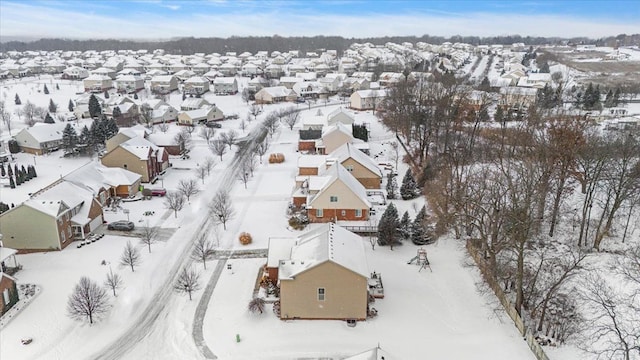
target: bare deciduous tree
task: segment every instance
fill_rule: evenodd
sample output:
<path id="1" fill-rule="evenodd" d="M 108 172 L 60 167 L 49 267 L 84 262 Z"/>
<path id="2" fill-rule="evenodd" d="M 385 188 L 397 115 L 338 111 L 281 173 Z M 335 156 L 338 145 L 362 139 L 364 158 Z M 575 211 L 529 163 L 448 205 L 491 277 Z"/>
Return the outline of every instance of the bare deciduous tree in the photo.
<path id="1" fill-rule="evenodd" d="M 73 292 L 69 297 L 67 304 L 67 313 L 72 319 L 81 321 L 87 317 L 91 325 L 94 321 L 109 310 L 110 307 L 105 289 L 101 288 L 98 284 L 87 277 L 82 277 L 79 282 L 75 287 Z"/>
<path id="2" fill-rule="evenodd" d="M 251 114 L 254 118 L 255 119 L 262 111 L 261 107 L 260 106 L 256 104 L 252 104 L 249 108 L 249 114 Z"/>
<path id="3" fill-rule="evenodd" d="M 210 173 L 213 168 L 216 164 L 215 160 L 213 157 L 209 156 L 205 158 L 205 160 L 202 165 L 203 168 L 206 169 L 207 176 L 211 174 Z"/>
<path id="4" fill-rule="evenodd" d="M 300 114 L 294 107 L 287 109 L 287 112 L 285 117 L 284 118 L 285 122 L 291 130 L 292 130 L 295 125 L 298 121 L 300 116 Z"/>
<path id="5" fill-rule="evenodd" d="M 136 248 L 134 246 L 129 240 L 124 249 L 120 259 L 120 264 L 123 266 L 129 266 L 133 273 L 135 267 L 141 263 L 141 258 L 140 251 Z"/>
<path id="6" fill-rule="evenodd" d="M 239 129 L 244 133 L 247 127 L 247 122 L 243 119 L 242 119 L 239 124 Z"/>
<path id="7" fill-rule="evenodd" d="M 187 293 L 189 296 L 189 300 L 192 300 L 192 293 L 200 289 L 200 285 L 199 281 L 200 275 L 195 269 L 190 269 L 184 268 L 181 272 L 174 286 L 174 290 L 180 293 Z"/>
<path id="8" fill-rule="evenodd" d="M 190 196 L 197 194 L 199 190 L 197 183 L 194 179 L 181 179 L 178 184 L 177 191 L 179 192 L 185 197 L 186 197 L 188 202 L 190 200 Z M 204 173 L 206 177 L 206 172 L 201 166 L 195 170 L 199 173 Z M 204 176 L 203 178 L 203 184 L 204 182 Z M 202 169 L 199 171 L 197 170 Z"/>
<path id="9" fill-rule="evenodd" d="M 220 157 L 220 161 L 224 160 L 222 159 L 223 156 L 226 152 L 226 145 L 224 141 L 222 140 L 213 140 L 209 146 L 210 150 L 216 155 Z"/>
<path id="10" fill-rule="evenodd" d="M 270 143 L 267 137 L 265 137 L 263 141 L 258 144 L 256 148 L 256 153 L 259 155 L 260 163 L 262 163 L 262 158 L 267 152 L 269 148 L 270 144 Z"/>
<path id="11" fill-rule="evenodd" d="M 157 228 L 149 226 L 148 221 L 146 225 L 146 226 L 142 227 L 141 233 L 139 234 L 140 242 L 148 247 L 149 254 L 150 252 L 151 254 L 151 245 L 156 243 L 160 241 L 158 237 L 158 232 Z"/>
<path id="12" fill-rule="evenodd" d="M 586 323 L 582 330 L 586 341 L 582 342 L 580 346 L 585 350 L 604 358 L 629 360 L 634 359 L 633 355 L 640 353 L 640 307 L 623 294 L 619 293 L 607 284 L 605 279 L 594 273 L 589 273 L 582 284 L 581 299 L 586 309 Z"/>
<path id="13" fill-rule="evenodd" d="M 225 144 L 228 145 L 230 150 L 231 150 L 232 147 L 236 142 L 238 138 L 238 133 L 233 129 L 228 131 L 221 134 L 220 137 L 221 141 Z"/>
<path id="14" fill-rule="evenodd" d="M 164 122 L 160 124 L 159 123 L 158 128 L 159 128 L 161 132 L 166 133 L 168 131 L 169 127 L 170 126 L 166 123 Z"/>
<path id="15" fill-rule="evenodd" d="M 169 192 L 165 197 L 164 203 L 165 207 L 174 211 L 174 217 L 177 218 L 177 212 L 181 210 L 184 206 L 186 199 L 182 193 L 175 191 L 177 192 Z"/>
<path id="16" fill-rule="evenodd" d="M 42 108 L 40 108 L 34 104 L 29 101 L 27 101 L 20 112 L 25 117 L 25 122 L 28 126 L 32 126 L 36 123 L 36 118 L 41 117 L 46 111 Z"/>
<path id="17" fill-rule="evenodd" d="M 224 191 L 219 191 L 214 197 L 210 205 L 210 211 L 216 222 L 223 225 L 224 230 L 226 230 L 226 223 L 235 216 L 235 211 L 232 206 L 230 197 L 228 193 Z"/>
<path id="18" fill-rule="evenodd" d="M 259 312 L 261 315 L 264 311 L 265 307 L 265 300 L 261 297 L 255 297 L 249 302 L 248 306 L 248 310 L 252 313 L 254 313 Z"/>
<path id="19" fill-rule="evenodd" d="M 215 135 L 215 128 L 203 127 L 199 134 L 201 138 L 203 138 L 207 143 L 208 144 L 210 143 L 211 139 L 213 139 Z"/>
<path id="20" fill-rule="evenodd" d="M 212 241 L 208 240 L 207 235 L 201 235 L 195 243 L 192 255 L 192 259 L 202 262 L 205 270 L 206 270 L 206 262 L 213 256 L 214 250 L 214 245 Z"/>
<path id="21" fill-rule="evenodd" d="M 122 279 L 118 273 L 113 273 L 112 269 L 110 269 L 108 274 L 107 275 L 104 285 L 108 288 L 112 290 L 114 298 L 116 295 L 117 297 L 116 290 L 121 288 L 123 284 L 123 280 Z"/>
<path id="22" fill-rule="evenodd" d="M 0 117 L 2 121 L 5 125 L 8 131 L 10 136 L 11 136 L 11 132 L 12 124 L 11 122 L 12 118 L 11 112 L 5 109 L 0 109 Z"/>
<path id="23" fill-rule="evenodd" d="M 177 133 L 174 138 L 174 141 L 179 148 L 182 156 L 188 153 L 191 149 L 193 144 L 192 143 L 191 133 L 186 129 L 184 129 Z"/>
<path id="24" fill-rule="evenodd" d="M 205 167 L 203 166 L 199 166 L 194 170 L 197 178 L 201 180 L 204 185 L 204 181 L 207 176 L 207 171 Z"/>

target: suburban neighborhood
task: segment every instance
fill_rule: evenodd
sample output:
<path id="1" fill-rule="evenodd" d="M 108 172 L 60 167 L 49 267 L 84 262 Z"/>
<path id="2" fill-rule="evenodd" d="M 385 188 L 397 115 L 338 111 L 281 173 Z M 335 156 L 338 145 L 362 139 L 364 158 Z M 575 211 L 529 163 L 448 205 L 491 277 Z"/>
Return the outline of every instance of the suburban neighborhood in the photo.
<path id="1" fill-rule="evenodd" d="M 633 34 L 607 38 L 431 37 L 306 38 L 272 36 L 269 41 L 251 37 L 187 38 L 155 42 L 108 40 L 51 40 L 52 49 L 39 42 L 0 40 L 0 358 L 12 359 L 510 359 L 536 360 L 640 359 L 640 206 L 640 38 Z"/>

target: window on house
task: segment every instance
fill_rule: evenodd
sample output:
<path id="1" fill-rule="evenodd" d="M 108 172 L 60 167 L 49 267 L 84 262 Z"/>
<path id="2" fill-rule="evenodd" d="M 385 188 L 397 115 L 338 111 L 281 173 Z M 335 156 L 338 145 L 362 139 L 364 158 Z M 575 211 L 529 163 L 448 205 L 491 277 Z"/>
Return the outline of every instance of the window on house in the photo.
<path id="1" fill-rule="evenodd" d="M 125 169 L 127 169 L 127 164 L 124 164 L 123 167 Z"/>
<path id="2" fill-rule="evenodd" d="M 318 301 L 324 301 L 325 299 L 325 288 L 318 288 L 317 297 L 318 295 Z"/>
<path id="3" fill-rule="evenodd" d="M 348 165 L 345 167 L 347 171 L 352 172 L 353 170 L 353 165 Z"/>
<path id="4" fill-rule="evenodd" d="M 9 304 L 10 302 L 9 290 L 8 289 L 4 289 L 3 294 L 3 299 L 5 306 Z"/>
<path id="5" fill-rule="evenodd" d="M 62 241 L 62 243 L 66 242 L 66 238 L 64 230 L 60 232 L 60 237 Z"/>
<path id="6" fill-rule="evenodd" d="M 330 196 L 330 202 L 336 202 L 338 201 L 338 197 L 336 196 Z"/>
<path id="7" fill-rule="evenodd" d="M 355 217 L 362 217 L 362 210 L 360 209 L 356 209 L 355 212 Z"/>
<path id="8" fill-rule="evenodd" d="M 316 209 L 316 217 L 323 217 L 323 209 Z"/>

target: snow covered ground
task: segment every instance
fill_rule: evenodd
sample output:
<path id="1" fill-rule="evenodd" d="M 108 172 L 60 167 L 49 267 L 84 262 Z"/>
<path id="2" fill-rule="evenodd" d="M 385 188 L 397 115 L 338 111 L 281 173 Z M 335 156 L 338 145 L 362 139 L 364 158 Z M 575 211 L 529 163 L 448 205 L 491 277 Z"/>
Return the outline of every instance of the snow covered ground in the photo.
<path id="1" fill-rule="evenodd" d="M 416 246 L 407 244 L 392 251 L 386 248 L 367 249 L 370 270 L 383 273 L 387 296 L 373 305 L 379 310 L 379 317 L 350 328 L 338 321 L 305 321 L 281 322 L 270 311 L 258 317 L 248 313 L 245 308 L 252 293 L 258 269 L 266 259 L 231 260 L 234 271 L 223 273 L 212 296 L 204 322 L 204 337 L 209 347 L 222 359 L 325 357 L 337 358 L 362 351 L 379 344 L 398 359 L 449 358 L 504 359 L 534 359 L 509 320 L 493 311 L 490 301 L 476 292 L 475 282 L 481 281 L 476 270 L 465 266 L 464 250 L 453 239 L 442 239 L 438 244 L 427 247 L 434 272 L 418 271 L 417 266 L 405 264 L 416 252 Z M 114 340 L 138 319 L 176 260 L 207 215 L 206 207 L 234 154 L 228 152 L 201 186 L 202 191 L 175 217 L 165 209 L 161 198 L 123 204 L 132 211 L 129 215 L 137 225 L 148 220 L 151 225 L 161 225 L 169 239 L 152 247 L 152 254 L 139 245 L 144 262 L 133 272 L 118 265 L 120 253 L 128 239 L 137 244 L 137 238 L 108 235 L 96 243 L 78 249 L 73 245 L 60 252 L 20 255 L 17 260 L 25 268 L 16 275 L 19 282 L 38 284 L 43 291 L 19 316 L 3 329 L 0 338 L 0 359 L 84 359 L 92 356 Z M 283 126 L 273 139 L 270 151 L 284 153 L 286 160 L 283 164 L 261 164 L 245 188 L 238 180 L 230 191 L 237 216 L 222 233 L 219 244 L 222 249 L 266 248 L 269 236 L 295 236 L 287 226 L 285 214 L 294 182 L 297 154 L 296 150 L 297 128 L 292 131 Z M 178 294 L 171 295 L 150 331 L 123 359 L 153 359 L 202 358 L 191 336 L 195 308 L 201 294 L 199 290 L 192 301 Z M 92 326 L 70 320 L 65 313 L 66 298 L 80 277 L 85 275 L 102 284 L 109 267 L 124 277 L 125 286 L 112 301 L 112 309 L 103 320 Z M 39 178 L 9 193 L 2 191 L 2 201 L 21 202 L 32 192 L 87 162 L 88 158 L 61 158 L 54 155 L 35 157 Z M 193 170 L 210 153 L 204 140 L 196 136 L 190 160 L 171 159 L 173 166 L 164 177 L 161 185 L 171 191 L 182 178 L 193 178 Z M 389 160 L 388 136 L 370 112 L 356 114 L 356 122 L 370 122 L 373 141 L 371 152 Z M 31 93 L 35 105 L 44 106 L 49 101 L 26 81 L 15 85 L 3 83 L 3 97 L 11 104 L 15 92 Z M 216 103 L 227 113 L 238 113 L 241 119 L 246 115 L 247 107 L 238 96 L 217 96 L 207 93 L 206 98 Z M 243 231 L 251 232 L 254 242 L 246 248 L 238 243 L 238 234 Z M 62 88 L 58 101 L 64 104 L 76 89 L 73 84 Z M 240 120 L 225 120 L 219 132 L 238 128 Z M 400 211 L 409 210 L 412 216 L 419 207 L 399 201 Z M 212 272 L 215 262 L 211 262 L 202 274 L 203 286 Z M 17 162 L 33 163 L 33 155 L 17 154 Z M 105 212 L 107 221 L 122 219 L 126 214 Z M 182 101 L 179 94 L 170 97 L 170 103 L 176 106 Z M 33 337 L 33 344 L 21 346 L 20 338 Z M 314 116 L 318 109 L 303 111 L 303 116 Z M 259 119 L 278 106 L 267 106 Z M 146 218 L 142 213 L 148 210 L 155 210 L 155 215 Z M 336 107 L 320 107 L 325 115 Z M 236 344 L 235 334 L 240 334 L 242 341 Z M 405 166 L 401 165 L 398 173 L 404 173 Z"/>

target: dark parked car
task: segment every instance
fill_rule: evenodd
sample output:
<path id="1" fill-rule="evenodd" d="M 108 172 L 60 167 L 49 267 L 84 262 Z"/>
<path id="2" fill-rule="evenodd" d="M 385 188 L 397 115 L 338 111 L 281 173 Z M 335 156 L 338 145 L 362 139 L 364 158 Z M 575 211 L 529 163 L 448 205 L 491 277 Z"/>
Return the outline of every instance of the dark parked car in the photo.
<path id="1" fill-rule="evenodd" d="M 212 128 L 220 128 L 222 127 L 220 123 L 214 122 L 208 122 L 204 125 L 207 127 Z"/>
<path id="2" fill-rule="evenodd" d="M 133 230 L 135 226 L 133 222 L 129 221 L 122 220 L 109 223 L 107 227 L 109 231 L 110 230 L 129 231 Z"/>

